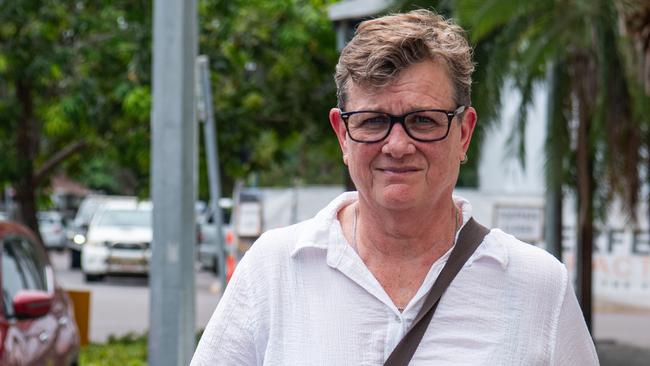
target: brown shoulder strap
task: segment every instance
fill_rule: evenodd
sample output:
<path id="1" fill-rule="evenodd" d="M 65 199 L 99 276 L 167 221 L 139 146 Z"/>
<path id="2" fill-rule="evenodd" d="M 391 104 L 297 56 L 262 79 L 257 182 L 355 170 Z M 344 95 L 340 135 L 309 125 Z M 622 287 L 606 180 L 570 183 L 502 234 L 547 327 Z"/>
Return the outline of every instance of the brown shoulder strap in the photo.
<path id="1" fill-rule="evenodd" d="M 489 229 L 476 222 L 473 218 L 470 218 L 459 234 L 458 240 L 447 262 L 430 290 L 420 311 L 415 319 L 411 328 L 393 351 L 384 364 L 384 366 L 404 366 L 408 365 L 424 334 L 430 322 L 442 295 L 466 262 L 482 242 L 484 237 L 489 233 Z"/>

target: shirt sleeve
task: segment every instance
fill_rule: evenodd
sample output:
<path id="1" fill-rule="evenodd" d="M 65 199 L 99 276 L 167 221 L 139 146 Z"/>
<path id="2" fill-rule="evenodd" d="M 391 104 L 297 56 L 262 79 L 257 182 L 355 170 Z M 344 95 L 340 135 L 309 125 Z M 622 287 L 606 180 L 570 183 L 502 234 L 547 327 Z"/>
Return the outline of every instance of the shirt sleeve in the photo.
<path id="1" fill-rule="evenodd" d="M 586 326 L 582 312 L 577 301 L 576 296 L 571 281 L 566 278 L 567 283 L 562 301 L 558 318 L 552 365 L 599 365 L 598 357 L 595 348 L 593 340 Z"/>
<path id="2" fill-rule="evenodd" d="M 202 335 L 192 359 L 190 366 L 234 365 L 258 365 L 255 339 L 252 329 L 252 325 L 255 320 L 254 309 L 251 305 L 250 276 L 247 266 L 248 262 L 245 255 L 239 264 L 218 305 L 207 325 Z"/>

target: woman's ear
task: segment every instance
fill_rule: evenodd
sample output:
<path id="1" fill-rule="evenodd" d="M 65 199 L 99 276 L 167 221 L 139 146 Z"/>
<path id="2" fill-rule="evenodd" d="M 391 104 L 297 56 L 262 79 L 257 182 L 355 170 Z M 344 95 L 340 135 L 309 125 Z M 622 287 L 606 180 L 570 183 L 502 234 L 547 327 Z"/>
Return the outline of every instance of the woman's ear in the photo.
<path id="1" fill-rule="evenodd" d="M 472 107 L 468 107 L 462 114 L 463 118 L 461 122 L 461 137 L 460 135 L 462 149 L 464 153 L 467 153 L 476 124 L 477 120 L 477 115 L 476 110 Z"/>
<path id="2" fill-rule="evenodd" d="M 341 110 L 338 108 L 332 108 L 329 113 L 329 117 L 330 123 L 337 137 L 343 156 L 343 161 L 347 166 L 348 162 L 348 149 L 346 135 L 347 131 L 344 123 L 341 117 Z"/>

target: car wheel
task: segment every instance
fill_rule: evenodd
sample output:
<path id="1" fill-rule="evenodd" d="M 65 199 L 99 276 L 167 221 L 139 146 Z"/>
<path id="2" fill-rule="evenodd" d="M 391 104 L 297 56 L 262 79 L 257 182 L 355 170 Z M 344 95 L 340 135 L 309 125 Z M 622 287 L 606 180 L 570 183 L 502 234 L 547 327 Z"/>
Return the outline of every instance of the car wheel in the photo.
<path id="1" fill-rule="evenodd" d="M 71 257 L 70 268 L 73 269 L 80 269 L 81 267 L 81 251 L 79 250 L 71 250 Z"/>
<path id="2" fill-rule="evenodd" d="M 100 274 L 91 274 L 85 273 L 84 276 L 86 282 L 95 282 L 102 281 L 104 276 Z"/>

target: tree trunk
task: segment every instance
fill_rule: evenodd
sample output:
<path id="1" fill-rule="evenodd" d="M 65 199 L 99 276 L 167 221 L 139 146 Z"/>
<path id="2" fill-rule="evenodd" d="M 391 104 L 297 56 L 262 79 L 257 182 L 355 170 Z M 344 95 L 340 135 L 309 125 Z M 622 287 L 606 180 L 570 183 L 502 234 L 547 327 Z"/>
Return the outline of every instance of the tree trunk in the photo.
<path id="1" fill-rule="evenodd" d="M 591 333 L 592 327 L 592 263 L 593 241 L 593 188 L 590 180 L 591 176 L 592 164 L 588 156 L 588 151 L 585 151 L 587 147 L 585 142 L 580 142 L 581 137 L 578 137 L 578 193 L 579 199 L 577 249 L 576 253 L 577 259 L 577 277 L 578 297 L 583 314 L 588 328 Z"/>
<path id="2" fill-rule="evenodd" d="M 584 55 L 576 58 L 574 73 L 578 105 L 577 162 L 578 214 L 576 264 L 577 262 L 577 286 L 578 298 L 588 329 L 592 331 L 592 264 L 593 242 L 593 220 L 594 216 L 593 199 L 594 194 L 593 173 L 593 154 L 590 142 L 590 134 L 592 126 L 591 121 L 594 102 L 593 93 L 595 89 L 593 82 L 594 73 L 590 73 L 592 64 L 588 56 Z"/>
<path id="3" fill-rule="evenodd" d="M 547 159 L 545 169 L 546 193 L 545 191 L 546 207 L 545 216 L 546 220 L 545 237 L 546 249 L 562 262 L 563 246 L 563 195 L 562 191 L 565 171 L 564 162 L 569 152 L 568 148 L 569 144 L 568 122 L 565 112 L 569 107 L 565 104 L 571 99 L 570 95 L 568 78 L 566 70 L 566 66 L 563 62 L 557 61 L 552 66 L 548 89 L 547 120 L 547 133 L 545 145 L 545 150 Z"/>
<path id="4" fill-rule="evenodd" d="M 561 185 L 548 186 L 546 193 L 546 239 L 545 239 L 547 251 L 554 255 L 559 261 L 562 261 L 562 237 L 563 225 L 562 220 L 563 216 L 562 214 L 563 198 Z"/>
<path id="5" fill-rule="evenodd" d="M 24 175 L 19 180 L 15 189 L 16 194 L 15 198 L 18 210 L 17 215 L 17 219 L 31 229 L 36 234 L 39 239 L 42 239 L 38 228 L 37 213 L 35 194 L 35 187 L 31 175 Z"/>
<path id="6" fill-rule="evenodd" d="M 35 119 L 33 113 L 33 96 L 31 87 L 27 81 L 20 79 L 15 83 L 16 91 L 16 95 L 21 107 L 15 148 L 18 153 L 18 179 L 14 188 L 16 193 L 15 197 L 18 209 L 17 219 L 28 227 L 41 239 L 36 215 L 37 211 L 35 195 L 35 191 L 36 187 L 34 179 L 34 159 L 38 150 L 38 131 Z"/>

